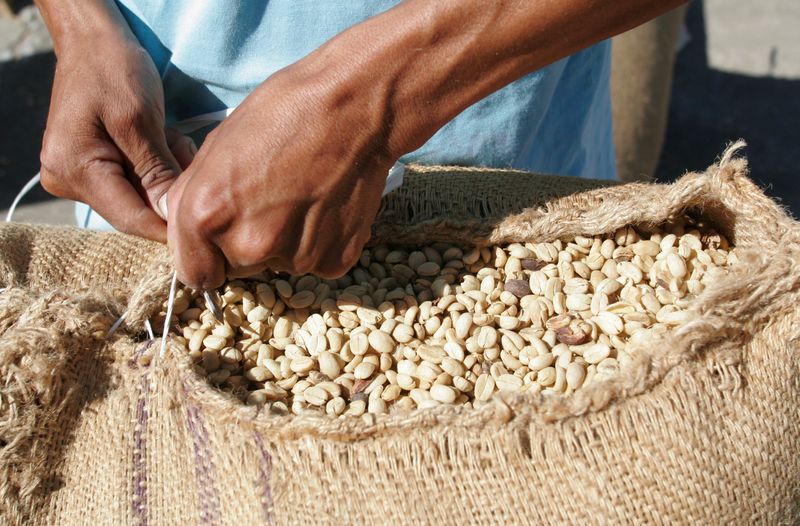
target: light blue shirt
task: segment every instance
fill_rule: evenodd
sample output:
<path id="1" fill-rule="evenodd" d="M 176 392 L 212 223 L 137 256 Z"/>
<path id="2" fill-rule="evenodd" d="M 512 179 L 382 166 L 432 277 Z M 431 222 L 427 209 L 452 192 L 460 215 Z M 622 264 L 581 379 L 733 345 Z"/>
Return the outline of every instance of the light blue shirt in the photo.
<path id="1" fill-rule="evenodd" d="M 238 105 L 249 93 L 274 72 L 301 59 L 336 34 L 361 21 L 393 7 L 398 0 L 116 0 L 122 12 L 138 39 L 151 55 L 163 80 L 168 123 Z M 466 109 L 442 128 L 419 149 L 401 158 L 402 162 L 519 168 L 529 171 L 605 179 L 616 178 L 609 89 L 610 42 L 605 41 L 523 77 Z M 86 212 L 78 212 L 79 224 Z"/>

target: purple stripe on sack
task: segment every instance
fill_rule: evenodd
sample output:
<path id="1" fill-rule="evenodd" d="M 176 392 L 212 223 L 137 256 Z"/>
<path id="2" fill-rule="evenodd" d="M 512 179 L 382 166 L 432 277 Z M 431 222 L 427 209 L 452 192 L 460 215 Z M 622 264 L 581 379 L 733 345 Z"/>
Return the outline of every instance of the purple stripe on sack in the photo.
<path id="1" fill-rule="evenodd" d="M 219 498 L 215 483 L 214 470 L 211 458 L 208 433 L 203 421 L 199 407 L 191 403 L 187 403 L 187 423 L 192 437 L 194 449 L 196 481 L 199 493 L 198 498 L 200 505 L 200 518 L 203 524 L 216 524 L 219 519 Z"/>
<path id="2" fill-rule="evenodd" d="M 255 442 L 261 454 L 261 462 L 259 463 L 260 471 L 260 479 L 262 490 L 261 498 L 262 504 L 262 508 L 267 524 L 275 524 L 273 512 L 274 504 L 271 489 L 271 482 L 272 460 L 271 456 L 265 446 L 261 436 L 256 431 L 255 435 Z"/>
<path id="3" fill-rule="evenodd" d="M 134 523 L 140 526 L 147 526 L 148 522 L 147 503 L 147 469 L 146 456 L 148 412 L 147 405 L 149 389 L 149 381 L 147 376 L 143 375 L 141 379 L 139 396 L 136 409 L 136 424 L 133 437 L 134 442 L 133 459 L 133 488 L 134 492 L 132 504 L 132 509 L 134 516 Z"/>
<path id="4" fill-rule="evenodd" d="M 142 356 L 153 344 L 155 340 L 147 340 L 141 347 L 135 351 L 134 355 L 128 363 L 129 368 L 133 369 L 136 368 Z"/>

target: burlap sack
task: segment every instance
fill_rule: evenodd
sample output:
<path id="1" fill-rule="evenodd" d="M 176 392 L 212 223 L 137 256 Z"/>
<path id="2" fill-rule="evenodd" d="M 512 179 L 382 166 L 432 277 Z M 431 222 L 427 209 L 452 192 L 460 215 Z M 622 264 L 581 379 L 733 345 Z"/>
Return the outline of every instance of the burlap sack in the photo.
<path id="1" fill-rule="evenodd" d="M 787 524 L 800 522 L 800 315 L 796 306 L 800 291 L 800 227 L 745 177 L 745 162 L 727 157 L 703 174 L 688 174 L 671 186 L 637 184 L 588 190 L 589 182 L 508 172 L 431 169 L 412 171 L 401 191 L 385 200 L 374 239 L 416 243 L 440 239 L 487 243 L 609 232 L 629 223 L 650 227 L 686 210 L 703 214 L 739 245 L 741 261 L 728 278 L 705 291 L 694 306 L 694 320 L 661 340 L 650 342 L 620 377 L 566 399 L 510 395 L 478 410 L 444 407 L 407 414 L 334 420 L 318 418 L 269 416 L 211 389 L 174 348 L 158 364 L 144 365 L 140 357 L 149 350 L 140 326 L 166 296 L 168 269 L 165 248 L 124 236 L 83 232 L 71 229 L 13 225 L 0 228 L 0 279 L 7 288 L 0 296 L 0 511 L 7 524 L 303 524 L 758 523 Z M 104 336 L 111 322 L 128 307 L 128 322 L 108 342 Z"/>

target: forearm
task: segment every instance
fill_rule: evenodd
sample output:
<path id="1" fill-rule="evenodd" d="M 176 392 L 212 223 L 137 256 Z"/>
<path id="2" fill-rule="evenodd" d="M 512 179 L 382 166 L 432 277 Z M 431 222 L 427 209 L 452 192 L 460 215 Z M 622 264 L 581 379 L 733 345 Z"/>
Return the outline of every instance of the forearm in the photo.
<path id="1" fill-rule="evenodd" d="M 337 70 L 333 75 L 342 101 L 355 100 L 378 111 L 383 128 L 374 131 L 385 136 L 388 153 L 395 157 L 418 148 L 438 129 L 470 105 L 520 77 L 599 41 L 627 30 L 678 5 L 684 1 L 620 0 L 611 3 L 594 0 L 519 0 L 509 1 L 459 0 L 407 0 L 395 8 L 355 26 L 331 40 L 308 58 L 312 63 L 327 64 L 326 71 Z"/>
<path id="2" fill-rule="evenodd" d="M 100 46 L 118 42 L 125 42 L 136 43 L 135 38 L 119 10 L 112 0 L 34 0 L 40 11 L 53 39 L 56 55 L 59 56 L 65 48 L 69 48 L 73 43 L 90 41 Z"/>

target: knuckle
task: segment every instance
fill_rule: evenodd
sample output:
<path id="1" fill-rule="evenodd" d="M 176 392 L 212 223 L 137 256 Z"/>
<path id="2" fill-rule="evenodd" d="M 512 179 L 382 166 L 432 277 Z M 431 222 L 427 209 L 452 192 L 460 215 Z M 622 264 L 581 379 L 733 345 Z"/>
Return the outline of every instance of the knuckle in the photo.
<path id="1" fill-rule="evenodd" d="M 190 204 L 188 207 L 182 206 L 180 211 L 181 221 L 188 228 L 195 229 L 203 238 L 209 238 L 215 235 L 220 231 L 220 227 L 218 218 L 217 205 L 210 203 L 205 207 L 202 201 L 197 201 Z"/>
<path id="2" fill-rule="evenodd" d="M 40 182 L 43 188 L 48 192 L 54 195 L 59 195 L 63 193 L 63 184 L 61 179 L 58 174 L 43 166 L 40 172 Z"/>
<path id="3" fill-rule="evenodd" d="M 214 190 L 206 186 L 196 186 L 191 193 L 183 193 L 177 206 L 176 215 L 177 219 L 184 229 L 190 229 L 198 233 L 202 238 L 212 241 L 221 236 L 232 222 L 225 200 L 214 194 Z"/>
<path id="4" fill-rule="evenodd" d="M 141 184 L 145 190 L 151 190 L 163 186 L 167 183 L 171 182 L 177 175 L 173 167 L 169 166 L 156 152 L 150 152 L 134 164 L 134 171 L 137 175 Z"/>
<path id="5" fill-rule="evenodd" d="M 364 247 L 369 240 L 371 235 L 370 225 L 369 224 L 364 228 L 362 228 L 360 232 L 350 238 L 350 239 L 342 251 L 341 259 L 342 263 L 345 267 L 345 272 L 354 266 L 360 258 Z"/>
<path id="6" fill-rule="evenodd" d="M 125 132 L 134 129 L 140 128 L 143 118 L 143 114 L 144 110 L 137 104 L 129 103 L 127 104 L 120 104 L 115 106 L 109 111 L 109 115 L 106 121 L 106 125 L 117 132 Z"/>
<path id="7" fill-rule="evenodd" d="M 55 167 L 59 165 L 59 156 L 47 139 L 45 139 L 39 157 L 41 166 L 43 170 L 51 171 L 55 169 Z"/>
<path id="8" fill-rule="evenodd" d="M 325 279 L 336 279 L 340 278 L 346 274 L 350 267 L 347 267 L 338 263 L 334 263 L 332 264 L 327 262 L 325 263 L 320 263 L 314 271 L 315 274 Z"/>
<path id="9" fill-rule="evenodd" d="M 43 188 L 50 193 L 62 197 L 67 197 L 70 186 L 65 179 L 65 174 L 69 169 L 59 147 L 50 139 L 45 142 L 40 153 L 40 161 L 41 165 L 40 174 L 40 181 Z"/>
<path id="10" fill-rule="evenodd" d="M 344 273 L 339 272 L 335 269 L 325 267 L 321 267 L 315 271 L 314 274 L 321 278 L 334 280 L 343 277 Z"/>
<path id="11" fill-rule="evenodd" d="M 362 251 L 370 236 L 370 231 L 368 227 L 350 236 L 342 236 L 342 240 L 324 248 L 315 250 L 317 256 L 311 268 L 307 270 L 327 279 L 338 279 L 351 270 L 360 259 Z M 308 262 L 312 258 L 307 258 Z"/>
<path id="12" fill-rule="evenodd" d="M 107 109 L 106 125 L 113 129 L 118 134 L 124 134 L 133 131 L 141 131 L 148 130 L 154 125 L 158 123 L 158 117 L 156 109 L 143 97 L 136 94 L 125 97 L 121 97 L 119 102 Z"/>
<path id="13" fill-rule="evenodd" d="M 336 256 L 319 261 L 316 266 L 314 272 L 324 278 L 329 279 L 338 279 L 347 273 L 355 264 L 360 256 L 360 250 L 353 251 L 353 249 L 346 247 Z"/>
<path id="14" fill-rule="evenodd" d="M 341 253 L 341 265 L 346 271 L 356 264 L 360 257 L 363 246 L 363 243 L 359 242 L 350 242 Z"/>
<path id="15" fill-rule="evenodd" d="M 234 246 L 226 245 L 223 250 L 228 266 L 232 269 L 241 270 L 257 266 L 264 258 L 259 257 L 258 253 L 245 249 L 240 246 Z"/>
<path id="16" fill-rule="evenodd" d="M 307 258 L 295 258 L 292 262 L 293 269 L 295 274 L 300 275 L 307 274 L 317 271 L 316 266 L 313 261 L 312 261 Z"/>
<path id="17" fill-rule="evenodd" d="M 232 267 L 243 269 L 261 265 L 266 261 L 275 258 L 275 236 L 261 234 L 257 237 L 245 236 L 237 236 L 237 240 L 231 245 L 226 246 L 225 254 L 228 261 Z"/>
<path id="18" fill-rule="evenodd" d="M 52 131 L 47 130 L 44 136 L 41 150 L 40 151 L 40 162 L 43 169 L 52 172 L 60 171 L 64 164 L 65 158 L 63 145 L 54 135 Z"/>

